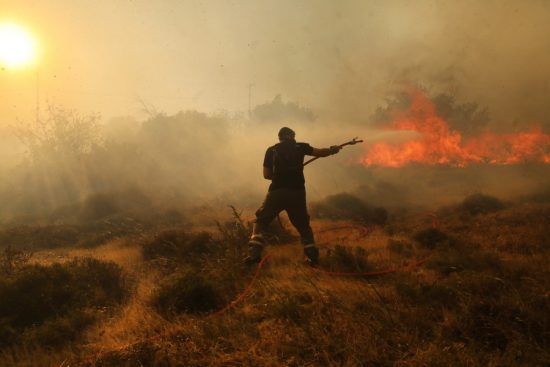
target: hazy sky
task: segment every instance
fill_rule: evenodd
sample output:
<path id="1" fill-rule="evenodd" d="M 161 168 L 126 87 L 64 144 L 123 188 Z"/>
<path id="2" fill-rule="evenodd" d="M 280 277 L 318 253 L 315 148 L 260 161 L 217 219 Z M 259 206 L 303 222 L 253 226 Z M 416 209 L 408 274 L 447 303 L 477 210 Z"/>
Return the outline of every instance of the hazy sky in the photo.
<path id="1" fill-rule="evenodd" d="M 246 111 L 248 103 L 248 84 L 253 82 L 252 103 L 262 103 L 281 93 L 285 98 L 312 107 L 323 117 L 364 121 L 390 90 L 399 88 L 403 81 L 422 84 L 431 90 L 453 92 L 465 101 L 476 101 L 489 107 L 493 119 L 530 123 L 550 115 L 550 1 L 366 1 L 266 1 L 108 0 L 84 1 L 80 0 L 12 1 L 0 0 L 0 21 L 14 21 L 30 29 L 40 41 L 41 56 L 38 62 L 40 99 L 43 106 L 47 100 L 85 112 L 97 111 L 107 118 L 119 115 L 140 115 L 140 100 L 169 113 L 184 109 Z M 34 117 L 36 70 L 0 70 L 0 124 L 11 123 L 15 117 L 26 119 Z"/>

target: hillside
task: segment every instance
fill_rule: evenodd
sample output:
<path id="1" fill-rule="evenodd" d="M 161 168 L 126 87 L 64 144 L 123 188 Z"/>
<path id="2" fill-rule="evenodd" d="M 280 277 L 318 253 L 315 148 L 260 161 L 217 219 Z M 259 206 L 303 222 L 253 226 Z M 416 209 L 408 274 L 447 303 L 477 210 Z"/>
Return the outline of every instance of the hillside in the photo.
<path id="1" fill-rule="evenodd" d="M 106 264 L 116 264 L 125 278 L 120 293 L 129 293 L 116 302 L 103 301 L 112 278 L 98 284 L 93 293 L 100 303 L 86 305 L 95 312 L 93 318 L 81 325 L 55 313 L 43 323 L 21 327 L 8 315 L 1 315 L 2 336 L 19 327 L 22 333 L 3 346 L 0 364 L 8 366 L 388 366 L 541 366 L 550 364 L 549 270 L 550 204 L 507 204 L 502 207 L 470 206 L 461 204 L 429 213 L 411 210 L 391 213 L 385 225 L 367 225 L 347 220 L 315 219 L 313 223 L 322 256 L 320 267 L 314 270 L 303 263 L 299 244 L 292 234 L 276 229 L 262 266 L 248 268 L 241 264 L 246 234 L 246 223 L 237 216 L 228 222 L 208 227 L 166 225 L 110 239 L 98 246 L 65 246 L 38 250 L 20 266 L 20 271 L 2 280 L 0 292 L 5 296 L 30 267 L 73 266 L 74 258 L 95 258 Z M 389 269 L 396 270 L 379 276 L 374 273 Z"/>

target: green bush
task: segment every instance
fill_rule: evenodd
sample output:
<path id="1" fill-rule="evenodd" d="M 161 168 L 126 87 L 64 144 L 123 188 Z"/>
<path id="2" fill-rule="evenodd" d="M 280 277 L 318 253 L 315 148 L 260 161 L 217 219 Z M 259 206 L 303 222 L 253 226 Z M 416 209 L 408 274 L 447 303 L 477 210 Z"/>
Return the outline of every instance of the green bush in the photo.
<path id="1" fill-rule="evenodd" d="M 113 262 L 106 262 L 91 258 L 84 258 L 65 263 L 57 263 L 49 266 L 39 265 L 28 265 L 12 277 L 2 278 L 0 282 L 0 335 L 5 336 L 1 340 L 0 345 L 5 346 L 18 342 L 27 335 L 40 335 L 47 336 L 49 329 L 52 333 L 52 340 L 69 340 L 93 319 L 90 312 L 103 308 L 116 306 L 123 302 L 129 294 L 128 282 L 121 268 Z"/>
<path id="2" fill-rule="evenodd" d="M 180 313 L 199 313 L 212 311 L 220 307 L 223 303 L 223 299 L 220 292 L 215 283 L 190 268 L 181 269 L 173 275 L 165 279 L 159 286 L 153 298 L 153 305 L 160 313 L 166 317 L 171 317 Z"/>

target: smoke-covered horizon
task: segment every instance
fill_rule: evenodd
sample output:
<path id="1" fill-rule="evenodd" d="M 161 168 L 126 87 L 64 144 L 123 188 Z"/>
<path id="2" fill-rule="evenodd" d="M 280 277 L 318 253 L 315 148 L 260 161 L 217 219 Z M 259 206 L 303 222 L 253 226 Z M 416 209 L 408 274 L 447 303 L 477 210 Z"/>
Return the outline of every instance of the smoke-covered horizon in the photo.
<path id="1" fill-rule="evenodd" d="M 175 203 L 199 203 L 220 200 L 257 206 L 269 183 L 260 176 L 264 150 L 277 141 L 277 130 L 286 124 L 296 130 L 297 138 L 319 148 L 342 143 L 356 136 L 365 140 L 364 145 L 349 147 L 336 156 L 324 159 L 305 168 L 309 199 L 316 200 L 338 192 L 351 192 L 381 206 L 447 204 L 476 191 L 512 198 L 544 188 L 548 183 L 548 134 L 550 130 L 550 3 L 542 1 L 338 1 L 220 2 L 216 1 L 110 2 L 91 3 L 56 0 L 45 5 L 26 0 L 6 5 L 6 18 L 28 24 L 39 40 L 40 54 L 33 69 L 18 71 L 3 69 L 0 73 L 0 92 L 4 100 L 0 107 L 0 171 L 4 177 L 0 193 L 6 199 L 3 211 L 47 211 L 84 200 L 88 195 L 137 188 L 149 196 Z M 410 88 L 420 89 L 436 112 L 396 123 L 396 114 L 403 113 L 411 106 Z M 528 137 L 533 144 L 521 144 Z"/>
<path id="2" fill-rule="evenodd" d="M 48 115 L 41 121 L 11 132 L 20 137 L 6 146 L 0 170 L 5 178 L 0 188 L 3 204 L 1 213 L 3 218 L 43 216 L 56 218 L 59 213 L 71 213 L 90 197 L 106 195 L 126 207 L 146 209 L 152 204 L 165 208 L 189 208 L 234 206 L 250 209 L 259 205 L 269 183 L 262 178 L 262 163 L 266 147 L 277 143 L 277 131 L 285 124 L 296 130 L 296 139 L 320 148 L 345 142 L 356 136 L 364 140 L 363 144 L 347 147 L 337 155 L 319 160 L 305 168 L 306 184 L 310 203 L 343 192 L 351 193 L 368 204 L 391 209 L 418 207 L 429 208 L 456 203 L 472 193 L 491 194 L 507 201 L 545 192 L 549 182 L 550 166 L 539 158 L 542 151 L 548 153 L 548 136 L 544 134 L 522 153 L 509 146 L 509 133 L 501 146 L 493 139 L 497 153 L 518 154 L 520 161 L 514 162 L 488 160 L 470 162 L 466 165 L 456 164 L 465 152 L 444 141 L 450 137 L 456 144 L 456 134 L 475 137 L 486 129 L 484 109 L 474 103 L 458 103 L 451 96 L 441 94 L 431 97 L 436 116 L 425 116 L 423 109 L 414 121 L 421 129 L 392 130 L 394 116 L 405 116 L 415 105 L 406 90 L 376 110 L 371 127 L 351 124 L 335 124 L 317 119 L 310 108 L 278 98 L 254 107 L 250 116 L 219 114 L 207 114 L 191 110 L 170 114 L 154 111 L 145 119 L 120 118 L 102 125 L 100 115 L 82 115 L 77 111 L 50 106 Z M 368 165 L 367 158 L 381 144 L 396 148 L 389 158 L 401 158 L 411 153 L 412 160 L 397 166 L 380 162 Z M 454 134 L 430 136 L 434 120 Z M 422 148 L 420 156 L 409 148 L 419 144 Z M 445 154 L 450 154 L 451 160 L 445 162 Z M 13 164 L 7 164 L 10 156 Z"/>
<path id="3" fill-rule="evenodd" d="M 13 124 L 15 117 L 28 121 L 34 117 L 36 86 L 43 108 L 47 101 L 86 113 L 99 112 L 108 120 L 118 116 L 142 116 L 142 101 L 170 114 L 192 109 L 212 113 L 223 110 L 247 113 L 250 90 L 252 106 L 270 101 L 277 94 L 312 109 L 320 119 L 336 122 L 367 124 L 375 109 L 405 84 L 420 85 L 432 94 L 443 93 L 452 94 L 460 101 L 475 102 L 487 108 L 493 128 L 519 128 L 534 123 L 548 126 L 550 69 L 550 4 L 544 1 L 365 1 L 352 0 L 335 2 L 305 1 L 256 2 L 178 1 L 148 2 L 144 1 L 87 3 L 56 0 L 47 5 L 26 1 L 6 5 L 5 18 L 28 24 L 40 41 L 40 56 L 34 68 L 21 71 L 1 70 L 0 91 L 5 98 L 0 113 L 0 125 Z"/>

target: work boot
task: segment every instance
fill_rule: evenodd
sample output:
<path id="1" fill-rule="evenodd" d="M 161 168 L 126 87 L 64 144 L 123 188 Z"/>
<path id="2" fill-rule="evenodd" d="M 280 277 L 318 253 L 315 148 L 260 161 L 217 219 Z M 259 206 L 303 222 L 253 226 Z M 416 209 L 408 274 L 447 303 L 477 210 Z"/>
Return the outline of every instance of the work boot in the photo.
<path id="1" fill-rule="evenodd" d="M 306 257 L 306 263 L 311 266 L 317 266 L 319 262 L 319 249 L 313 244 L 309 244 L 304 246 L 304 254 Z"/>
<path id="2" fill-rule="evenodd" d="M 265 244 L 265 240 L 261 234 L 254 234 L 248 243 L 248 256 L 244 260 L 244 264 L 252 264 L 259 263 L 261 259 L 263 248 Z"/>

